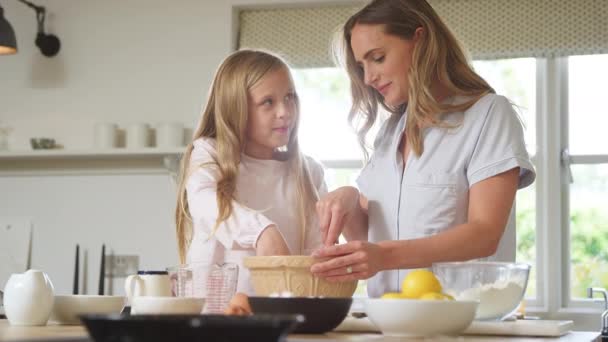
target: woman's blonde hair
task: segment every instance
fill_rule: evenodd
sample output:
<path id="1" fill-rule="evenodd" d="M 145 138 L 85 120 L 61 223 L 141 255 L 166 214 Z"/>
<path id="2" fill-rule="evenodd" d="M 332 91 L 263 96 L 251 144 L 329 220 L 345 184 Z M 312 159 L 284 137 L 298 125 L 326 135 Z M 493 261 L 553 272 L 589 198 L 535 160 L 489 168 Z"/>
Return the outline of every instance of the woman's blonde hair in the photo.
<path id="1" fill-rule="evenodd" d="M 343 28 L 343 36 L 336 52 L 344 65 L 351 81 L 352 105 L 349 115 L 349 121 L 356 129 L 360 144 L 364 151 L 366 158 L 368 157 L 365 140 L 366 135 L 377 119 L 379 104 L 394 116 L 399 117 L 407 110 L 406 139 L 417 156 L 423 154 L 422 128 L 429 126 L 446 126 L 441 120 L 441 114 L 449 112 L 466 110 L 483 96 L 494 91 L 470 66 L 464 51 L 453 34 L 429 4 L 424 0 L 374 0 L 349 18 Z M 351 43 L 351 33 L 356 24 L 383 25 L 385 33 L 409 40 L 413 38 L 417 28 L 421 27 L 423 31 L 412 52 L 412 63 L 409 73 L 408 103 L 396 108 L 389 107 L 384 101 L 382 96 L 373 87 L 365 85 L 363 71 L 354 58 Z M 451 96 L 462 95 L 471 98 L 464 103 L 453 105 L 439 103 L 433 96 L 431 87 L 437 82 L 444 86 Z"/>
<path id="2" fill-rule="evenodd" d="M 184 264 L 192 236 L 192 219 L 189 213 L 186 189 L 187 177 L 198 168 L 207 167 L 217 168 L 220 174 L 217 184 L 218 217 L 213 232 L 217 230 L 220 223 L 228 219 L 232 212 L 232 201 L 236 199 L 236 183 L 238 175 L 238 167 L 246 142 L 246 130 L 248 119 L 248 91 L 268 74 L 282 69 L 289 72 L 289 67 L 281 58 L 268 52 L 247 49 L 234 52 L 223 61 L 216 72 L 207 101 L 202 113 L 202 118 L 194 133 L 192 142 L 188 145 L 182 158 L 179 178 L 176 214 L 176 231 L 180 261 Z M 311 177 L 307 162 L 301 153 L 298 140 L 299 112 L 299 102 L 296 95 L 296 103 L 295 124 L 288 141 L 283 157 L 287 160 L 289 172 L 296 185 L 296 195 L 294 199 L 298 206 L 301 237 L 301 244 L 304 243 L 306 226 L 310 223 L 308 218 L 314 216 L 314 207 L 318 194 Z M 190 165 L 193 148 L 193 142 L 202 137 L 216 139 L 217 158 L 212 162 L 194 166 Z"/>

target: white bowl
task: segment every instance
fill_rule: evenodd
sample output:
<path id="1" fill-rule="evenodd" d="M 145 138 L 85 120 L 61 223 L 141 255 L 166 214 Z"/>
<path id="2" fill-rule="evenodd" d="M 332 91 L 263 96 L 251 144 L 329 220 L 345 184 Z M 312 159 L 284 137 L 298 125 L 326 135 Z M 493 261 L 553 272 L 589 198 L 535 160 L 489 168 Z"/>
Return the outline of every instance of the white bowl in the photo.
<path id="1" fill-rule="evenodd" d="M 55 295 L 53 307 L 51 314 L 50 320 L 59 324 L 80 324 L 79 314 L 103 314 L 120 313 L 124 304 L 124 297 L 120 296 L 81 295 Z"/>
<path id="2" fill-rule="evenodd" d="M 428 300 L 406 299 L 367 299 L 366 304 L 366 312 L 371 321 L 381 330 L 384 335 L 406 337 L 423 337 L 439 335 L 457 335 L 466 329 L 472 323 L 478 305 L 477 301 Z"/>
<path id="3" fill-rule="evenodd" d="M 135 315 L 150 314 L 201 314 L 205 302 L 205 298 L 185 297 L 171 297 L 149 296 L 137 296 L 132 298 L 131 314 Z"/>

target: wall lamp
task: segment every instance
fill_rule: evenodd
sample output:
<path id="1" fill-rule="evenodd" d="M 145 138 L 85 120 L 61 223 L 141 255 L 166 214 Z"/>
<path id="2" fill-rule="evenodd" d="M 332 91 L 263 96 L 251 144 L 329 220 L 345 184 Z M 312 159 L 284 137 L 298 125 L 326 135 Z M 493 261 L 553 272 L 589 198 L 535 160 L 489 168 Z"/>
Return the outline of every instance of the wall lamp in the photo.
<path id="1" fill-rule="evenodd" d="M 60 41 L 57 36 L 50 34 L 46 34 L 44 31 L 44 26 L 46 14 L 46 10 L 45 7 L 36 5 L 26 0 L 18 0 L 34 10 L 35 9 L 38 27 L 38 31 L 35 42 L 36 45 L 44 56 L 51 57 L 56 56 L 60 49 Z M 0 55 L 7 55 L 17 53 L 17 45 L 15 33 L 10 23 L 5 18 L 3 9 L 0 5 Z"/>

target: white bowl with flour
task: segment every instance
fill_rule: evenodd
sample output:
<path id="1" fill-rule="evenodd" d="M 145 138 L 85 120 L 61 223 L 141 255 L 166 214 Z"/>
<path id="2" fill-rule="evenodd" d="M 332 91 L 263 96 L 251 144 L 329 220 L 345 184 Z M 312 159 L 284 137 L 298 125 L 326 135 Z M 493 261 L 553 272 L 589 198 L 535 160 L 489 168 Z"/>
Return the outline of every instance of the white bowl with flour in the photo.
<path id="1" fill-rule="evenodd" d="M 525 263 L 481 262 L 470 261 L 472 262 L 449 262 L 433 264 L 432 268 L 434 273 L 441 283 L 444 292 L 449 294 L 458 300 L 478 300 L 479 304 L 475 317 L 476 320 L 501 320 L 513 314 L 519 305 L 524 296 L 526 289 L 531 266 Z"/>

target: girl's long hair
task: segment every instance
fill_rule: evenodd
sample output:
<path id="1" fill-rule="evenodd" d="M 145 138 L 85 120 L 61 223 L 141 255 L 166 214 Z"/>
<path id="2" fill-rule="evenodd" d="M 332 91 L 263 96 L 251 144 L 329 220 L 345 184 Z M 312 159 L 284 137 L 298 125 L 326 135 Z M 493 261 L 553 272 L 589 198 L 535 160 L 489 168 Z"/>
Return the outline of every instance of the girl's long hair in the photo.
<path id="1" fill-rule="evenodd" d="M 357 131 L 358 139 L 367 159 L 368 155 L 365 137 L 377 119 L 379 104 L 395 118 L 403 114 L 407 108 L 406 139 L 417 156 L 421 155 L 424 149 L 422 135 L 422 128 L 430 126 L 447 126 L 442 121 L 442 114 L 450 112 L 466 110 L 486 94 L 495 92 L 490 85 L 473 70 L 459 42 L 433 9 L 425 0 L 374 0 L 349 18 L 343 28 L 342 36 L 336 47 L 335 54 L 346 69 L 351 82 L 352 105 L 349 115 L 349 121 Z M 409 40 L 413 38 L 417 28 L 422 27 L 423 33 L 414 47 L 408 81 L 409 86 L 408 103 L 393 109 L 385 103 L 380 93 L 364 83 L 364 75 L 353 54 L 351 43 L 351 33 L 356 24 L 383 25 L 385 33 Z M 466 102 L 458 104 L 442 104 L 435 99 L 431 90 L 436 83 L 443 85 L 452 96 L 460 95 L 469 97 Z"/>
<path id="2" fill-rule="evenodd" d="M 289 67 L 280 57 L 264 51 L 246 49 L 234 52 L 223 61 L 216 72 L 207 101 L 202 113 L 202 118 L 193 135 L 193 141 L 188 145 L 182 158 L 178 184 L 178 191 L 176 213 L 176 231 L 180 261 L 184 264 L 193 234 L 192 227 L 192 219 L 189 213 L 186 189 L 187 177 L 199 168 L 207 167 L 216 168 L 220 174 L 217 184 L 218 217 L 212 232 L 216 231 L 219 225 L 232 214 L 232 201 L 236 199 L 236 185 L 239 164 L 246 142 L 246 130 L 248 118 L 248 91 L 269 73 L 283 69 L 289 71 Z M 318 193 L 313 183 L 307 161 L 301 153 L 298 140 L 299 112 L 299 102 L 296 95 L 295 124 L 290 136 L 284 153 L 287 160 L 290 180 L 296 183 L 296 195 L 292 200 L 297 203 L 300 232 L 300 254 L 302 250 L 307 228 L 315 212 L 315 203 L 318 199 Z M 193 149 L 193 142 L 202 137 L 211 138 L 216 141 L 217 158 L 212 162 L 201 165 L 191 165 L 191 156 Z"/>

